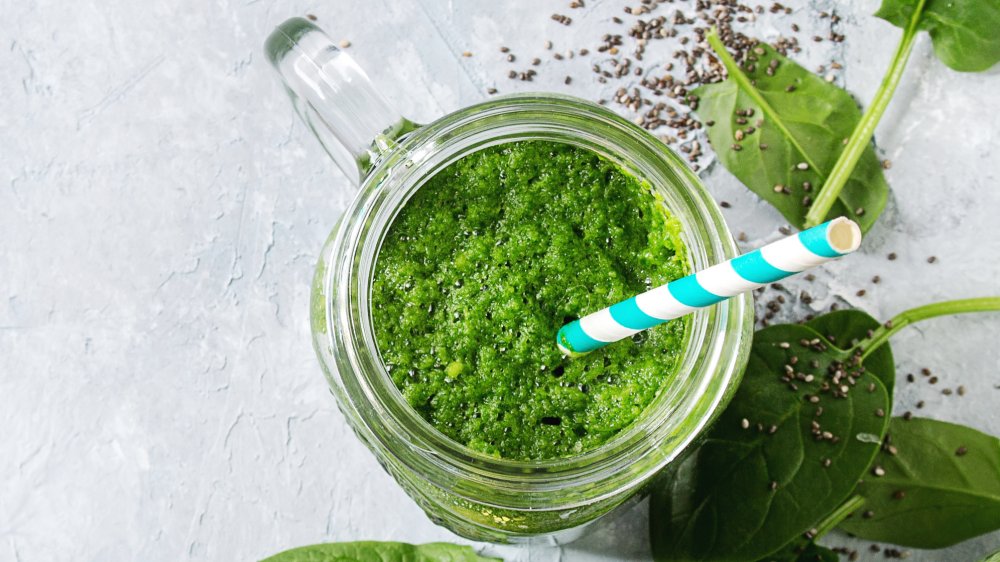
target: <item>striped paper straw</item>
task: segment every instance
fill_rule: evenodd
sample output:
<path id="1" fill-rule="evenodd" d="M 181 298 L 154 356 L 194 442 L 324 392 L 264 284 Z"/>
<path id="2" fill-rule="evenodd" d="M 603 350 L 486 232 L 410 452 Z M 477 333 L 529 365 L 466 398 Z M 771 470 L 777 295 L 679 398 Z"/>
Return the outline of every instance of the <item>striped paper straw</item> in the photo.
<path id="1" fill-rule="evenodd" d="M 856 250 L 861 243 L 861 232 L 857 223 L 845 218 L 838 218 L 767 245 L 759 249 L 658 287 L 564 325 L 557 334 L 557 344 L 563 352 L 569 355 L 584 354 L 649 328 L 767 284 L 820 265 Z"/>

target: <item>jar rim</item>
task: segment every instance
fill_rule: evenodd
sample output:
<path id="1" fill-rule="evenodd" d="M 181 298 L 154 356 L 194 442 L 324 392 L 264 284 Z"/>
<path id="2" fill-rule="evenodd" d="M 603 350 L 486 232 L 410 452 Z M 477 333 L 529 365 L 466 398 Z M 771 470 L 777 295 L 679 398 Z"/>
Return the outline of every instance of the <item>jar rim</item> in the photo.
<path id="1" fill-rule="evenodd" d="M 430 177 L 455 160 L 490 145 L 539 138 L 605 148 L 600 155 L 613 157 L 638 176 L 674 199 L 668 210 L 680 220 L 691 266 L 698 269 L 736 256 L 738 250 L 718 207 L 697 178 L 676 155 L 644 130 L 601 106 L 568 96 L 549 94 L 522 94 L 500 97 L 456 111 L 410 134 L 377 164 L 343 218 L 334 243 L 335 261 L 326 273 L 326 332 L 353 410 L 364 425 L 366 439 L 435 484 L 456 494 L 483 502 L 481 491 L 488 488 L 497 507 L 565 508 L 575 502 L 588 503 L 643 483 L 683 450 L 718 413 L 735 388 L 747 358 L 752 331 L 752 302 L 750 294 L 734 298 L 692 314 L 683 357 L 676 371 L 693 377 L 682 387 L 697 394 L 683 397 L 661 393 L 632 424 L 598 447 L 574 456 L 540 460 L 515 460 L 488 456 L 446 437 L 409 406 L 388 375 L 375 344 L 368 304 L 372 274 L 382 238 L 405 201 Z M 561 499 L 556 507 L 547 502 L 554 491 L 581 492 Z M 666 414 L 671 427 L 650 426 L 653 421 L 664 422 Z M 607 146 L 608 138 L 629 146 Z M 662 185 L 664 177 L 672 179 L 669 186 Z M 560 134 L 570 135 L 565 139 L 549 137 Z M 662 411 L 653 416 L 654 404 Z"/>

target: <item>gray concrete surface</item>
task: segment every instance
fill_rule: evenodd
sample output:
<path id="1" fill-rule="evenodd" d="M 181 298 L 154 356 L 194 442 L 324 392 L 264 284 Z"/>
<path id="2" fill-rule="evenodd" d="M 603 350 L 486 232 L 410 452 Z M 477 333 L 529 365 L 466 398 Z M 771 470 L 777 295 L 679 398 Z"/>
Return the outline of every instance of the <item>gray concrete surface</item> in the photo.
<path id="1" fill-rule="evenodd" d="M 535 83 L 510 82 L 497 47 L 506 43 L 522 57 L 541 55 L 545 38 L 561 49 L 593 46 L 622 6 L 609 0 L 588 0 L 586 9 L 569 11 L 564 0 L 489 2 L 346 0 L 325 3 L 284 0 L 139 2 L 123 0 L 0 0 L 0 402 L 0 561 L 253 560 L 287 547 L 332 540 L 457 540 L 425 518 L 347 429 L 319 372 L 308 338 L 307 299 L 314 258 L 353 190 L 298 122 L 260 49 L 272 26 L 289 16 L 315 13 L 332 35 L 352 41 L 351 52 L 403 113 L 423 122 L 483 98 L 486 88 L 556 90 L 595 99 L 612 89 L 594 82 L 587 58 L 560 63 L 547 58 Z M 935 61 L 927 37 L 920 39 L 899 93 L 877 133 L 880 149 L 891 161 L 892 201 L 858 257 L 827 267 L 811 286 L 817 311 L 836 301 L 855 305 L 883 318 L 930 300 L 1000 292 L 1000 240 L 994 234 L 1000 207 L 1000 104 L 997 73 L 960 76 Z M 904 332 L 893 342 L 902 373 L 927 365 L 942 377 L 939 386 L 899 384 L 898 411 L 926 399 L 922 413 L 1000 434 L 1000 353 L 995 345 L 1000 316 L 984 316 L 937 320 Z M 813 66 L 837 57 L 846 64 L 837 79 L 862 100 L 870 100 L 900 32 L 872 16 L 875 0 L 840 3 L 847 43 L 810 43 L 799 59 Z M 516 560 L 648 559 L 644 504 L 566 548 L 490 548 Z M 749 234 L 748 248 L 779 237 L 780 216 L 747 192 L 724 170 L 713 165 L 702 174 L 712 193 L 734 205 L 726 213 L 733 230 Z M 914 553 L 910 560 L 972 560 L 1000 546 L 999 533 L 942 552 Z M 805 38 L 823 26 L 813 14 L 835 2 L 792 3 Z M 764 18 L 756 31 L 767 39 L 786 27 L 788 20 Z M 964 398 L 942 396 L 940 388 L 962 384 L 970 391 Z M 573 15 L 574 25 L 562 27 L 547 17 L 556 11 Z M 661 44 L 646 61 L 664 60 L 672 47 Z M 859 544 L 834 535 L 829 544 Z"/>

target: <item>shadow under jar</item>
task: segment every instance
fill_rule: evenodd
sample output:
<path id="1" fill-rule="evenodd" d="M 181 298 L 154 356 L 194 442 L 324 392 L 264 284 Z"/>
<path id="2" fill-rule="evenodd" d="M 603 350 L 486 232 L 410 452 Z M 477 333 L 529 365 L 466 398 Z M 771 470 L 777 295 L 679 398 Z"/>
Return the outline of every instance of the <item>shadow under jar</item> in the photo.
<path id="1" fill-rule="evenodd" d="M 370 294 L 377 256 L 385 235 L 408 199 L 438 172 L 467 155 L 494 145 L 529 140 L 560 142 L 592 151 L 653 187 L 670 214 L 680 222 L 692 271 L 735 257 L 738 251 L 716 204 L 684 163 L 653 136 L 604 108 L 582 100 L 554 94 L 527 94 L 501 97 L 454 112 L 426 126 L 418 126 L 395 113 L 357 65 L 310 22 L 296 17 L 280 25 L 267 41 L 267 54 L 281 75 L 297 111 L 336 162 L 361 188 L 322 249 L 311 294 L 311 326 L 316 351 L 339 406 L 353 429 L 389 473 L 435 522 L 469 539 L 513 543 L 540 536 L 564 543 L 577 537 L 588 524 L 638 499 L 654 475 L 675 458 L 707 427 L 732 396 L 746 362 L 752 337 L 753 309 L 749 293 L 697 312 L 689 318 L 683 351 L 671 381 L 636 420 L 600 446 L 571 457 L 532 461 L 507 460 L 479 453 L 443 435 L 406 403 L 380 359 L 371 321 Z"/>

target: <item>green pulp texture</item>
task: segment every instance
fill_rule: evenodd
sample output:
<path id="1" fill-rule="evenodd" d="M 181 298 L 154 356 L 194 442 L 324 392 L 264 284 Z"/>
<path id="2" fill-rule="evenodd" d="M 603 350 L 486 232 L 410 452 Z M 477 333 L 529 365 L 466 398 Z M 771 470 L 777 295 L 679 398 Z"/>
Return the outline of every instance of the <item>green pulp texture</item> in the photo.
<path id="1" fill-rule="evenodd" d="M 579 358 L 565 358 L 556 346 L 555 335 L 562 324 L 687 274 L 687 258 L 679 227 L 647 185 L 591 151 L 560 143 L 527 141 L 494 146 L 466 156 L 432 177 L 409 201 L 392 224 L 378 256 L 371 297 L 374 332 L 385 367 L 409 404 L 443 434 L 480 452 L 513 460 L 550 459 L 574 455 L 598 447 L 633 422 L 671 379 L 684 347 L 687 321 L 675 320 Z"/>

